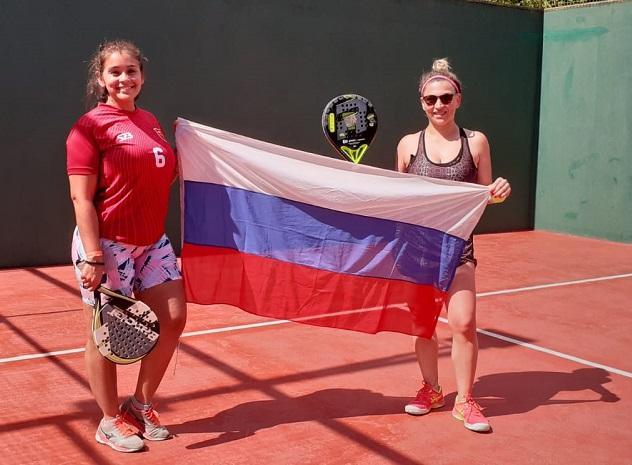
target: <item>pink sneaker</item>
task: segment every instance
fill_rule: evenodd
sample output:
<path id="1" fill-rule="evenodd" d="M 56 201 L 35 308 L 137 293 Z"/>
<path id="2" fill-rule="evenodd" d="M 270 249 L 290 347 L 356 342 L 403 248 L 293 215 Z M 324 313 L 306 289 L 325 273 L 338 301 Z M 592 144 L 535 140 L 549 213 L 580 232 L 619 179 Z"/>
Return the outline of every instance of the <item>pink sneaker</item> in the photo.
<path id="1" fill-rule="evenodd" d="M 482 413 L 482 409 L 472 397 L 468 397 L 462 402 L 455 402 L 455 403 L 452 413 L 453 417 L 463 422 L 466 429 L 477 432 L 487 432 L 491 430 L 491 426 L 488 421 Z"/>
<path id="2" fill-rule="evenodd" d="M 156 441 L 169 440 L 172 436 L 168 429 L 161 424 L 157 413 L 151 405 L 146 409 L 140 409 L 135 406 L 131 396 L 121 406 L 121 415 L 127 422 L 136 427 L 145 439 Z"/>
<path id="3" fill-rule="evenodd" d="M 416 397 L 405 406 L 405 412 L 412 415 L 423 415 L 428 413 L 433 409 L 444 407 L 444 397 L 440 386 L 437 391 L 430 385 L 424 382 L 421 388 L 417 393 Z"/>

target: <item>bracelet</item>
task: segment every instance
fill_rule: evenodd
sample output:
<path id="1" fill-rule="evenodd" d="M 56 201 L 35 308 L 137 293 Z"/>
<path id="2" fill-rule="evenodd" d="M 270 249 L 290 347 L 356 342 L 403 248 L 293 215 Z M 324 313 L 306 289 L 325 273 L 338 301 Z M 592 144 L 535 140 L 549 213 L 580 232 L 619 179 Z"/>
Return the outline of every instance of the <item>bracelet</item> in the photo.
<path id="1" fill-rule="evenodd" d="M 85 263 L 89 265 L 96 266 L 103 266 L 106 264 L 103 262 L 98 262 L 94 261 L 84 260 L 83 263 Z"/>
<path id="2" fill-rule="evenodd" d="M 101 251 L 94 251 L 92 252 L 86 253 L 86 257 L 87 259 L 92 260 L 99 258 L 103 258 L 103 252 Z"/>

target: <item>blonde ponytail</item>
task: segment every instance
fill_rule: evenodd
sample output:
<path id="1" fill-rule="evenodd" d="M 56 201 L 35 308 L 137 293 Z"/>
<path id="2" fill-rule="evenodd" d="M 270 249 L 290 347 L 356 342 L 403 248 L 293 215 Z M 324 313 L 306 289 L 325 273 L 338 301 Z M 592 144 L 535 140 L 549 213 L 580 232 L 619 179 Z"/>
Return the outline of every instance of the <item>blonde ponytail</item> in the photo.
<path id="1" fill-rule="evenodd" d="M 442 58 L 433 60 L 432 70 L 421 75 L 419 82 L 419 89 L 420 95 L 423 95 L 423 90 L 427 83 L 436 79 L 444 79 L 450 82 L 455 89 L 457 93 L 461 93 L 461 83 L 459 79 L 453 71 L 447 58 Z"/>

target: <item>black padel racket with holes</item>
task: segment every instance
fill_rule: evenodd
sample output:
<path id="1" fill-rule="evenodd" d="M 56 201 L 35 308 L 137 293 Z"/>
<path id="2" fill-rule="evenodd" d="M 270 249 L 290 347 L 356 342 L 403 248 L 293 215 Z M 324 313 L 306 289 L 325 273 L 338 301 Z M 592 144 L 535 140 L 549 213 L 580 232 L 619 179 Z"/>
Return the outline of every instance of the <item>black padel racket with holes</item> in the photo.
<path id="1" fill-rule="evenodd" d="M 130 364 L 140 360 L 153 349 L 159 338 L 159 324 L 156 314 L 144 303 L 101 286 L 95 292 L 95 304 L 92 323 L 93 338 L 96 346 L 101 354 L 110 361 L 119 364 Z M 105 296 L 105 302 L 101 303 L 101 293 Z"/>
<path id="2" fill-rule="evenodd" d="M 357 164 L 361 161 L 376 133 L 378 122 L 376 113 L 373 105 L 367 98 L 354 94 L 346 94 L 335 97 L 327 104 L 322 114 L 322 127 L 327 138 L 344 159 Z"/>

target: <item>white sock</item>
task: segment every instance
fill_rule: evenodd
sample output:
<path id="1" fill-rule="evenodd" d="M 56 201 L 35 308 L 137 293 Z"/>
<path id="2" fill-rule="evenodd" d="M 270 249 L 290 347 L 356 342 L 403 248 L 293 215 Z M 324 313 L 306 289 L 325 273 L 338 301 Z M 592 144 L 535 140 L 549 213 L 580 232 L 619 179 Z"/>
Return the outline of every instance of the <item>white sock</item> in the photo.
<path id="1" fill-rule="evenodd" d="M 103 417 L 101 421 L 104 426 L 113 426 L 115 423 L 116 418 L 115 417 L 111 417 L 109 418 Z"/>
<path id="2" fill-rule="evenodd" d="M 138 401 L 135 397 L 136 396 L 131 396 L 132 401 L 132 405 L 138 410 L 148 410 L 151 406 L 151 402 L 147 404 L 144 404 Z"/>

